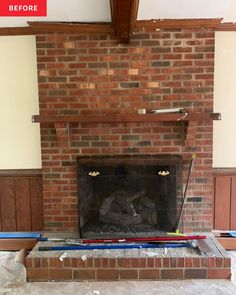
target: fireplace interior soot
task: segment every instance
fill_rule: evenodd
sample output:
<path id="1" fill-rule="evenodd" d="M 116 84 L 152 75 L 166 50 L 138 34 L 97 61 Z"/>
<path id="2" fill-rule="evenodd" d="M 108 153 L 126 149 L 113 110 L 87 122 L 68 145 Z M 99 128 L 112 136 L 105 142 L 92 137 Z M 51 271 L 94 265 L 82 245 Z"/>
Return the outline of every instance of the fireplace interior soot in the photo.
<path id="1" fill-rule="evenodd" d="M 80 234 L 82 238 L 101 238 L 124 237 L 155 236 L 164 231 L 173 231 L 179 216 L 179 208 L 181 203 L 182 191 L 181 175 L 182 159 L 180 155 L 157 155 L 153 156 L 140 156 L 78 157 L 77 165 L 78 179 L 79 214 Z"/>

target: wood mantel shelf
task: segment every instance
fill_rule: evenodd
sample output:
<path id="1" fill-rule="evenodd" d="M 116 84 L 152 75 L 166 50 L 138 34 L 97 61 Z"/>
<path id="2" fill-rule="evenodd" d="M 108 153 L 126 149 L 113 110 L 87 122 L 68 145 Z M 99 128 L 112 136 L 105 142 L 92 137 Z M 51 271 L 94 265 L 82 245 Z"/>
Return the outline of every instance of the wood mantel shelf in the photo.
<path id="1" fill-rule="evenodd" d="M 221 114 L 219 113 L 164 113 L 160 114 L 116 114 L 94 115 L 76 115 L 66 116 L 60 115 L 62 116 L 41 115 L 43 116 L 37 115 L 32 115 L 32 123 L 71 123 L 75 122 L 82 123 L 116 123 L 139 122 L 160 122 L 183 121 L 187 122 L 192 121 L 204 121 L 221 120 Z"/>
<path id="2" fill-rule="evenodd" d="M 87 115 L 84 114 L 80 115 L 61 115 L 57 116 L 47 115 L 32 115 L 32 123 L 39 123 L 44 124 L 53 123 L 56 130 L 58 145 L 61 146 L 68 144 L 69 140 L 69 133 L 67 132 L 69 127 L 69 123 L 118 123 L 141 122 L 184 122 L 186 127 L 187 128 L 183 128 L 185 147 L 192 143 L 192 139 L 195 138 L 197 122 L 220 120 L 222 115 L 219 113 L 194 113 L 182 112 L 184 113 L 179 113 L 141 114 L 109 114 Z M 64 125 L 66 126 L 61 126 L 61 124 Z"/>

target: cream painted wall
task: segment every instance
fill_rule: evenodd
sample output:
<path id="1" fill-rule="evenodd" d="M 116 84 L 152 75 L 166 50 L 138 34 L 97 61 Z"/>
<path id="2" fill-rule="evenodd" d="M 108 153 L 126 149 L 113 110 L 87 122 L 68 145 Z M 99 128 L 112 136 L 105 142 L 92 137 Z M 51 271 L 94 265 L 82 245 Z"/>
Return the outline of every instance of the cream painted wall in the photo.
<path id="1" fill-rule="evenodd" d="M 216 41 L 215 64 L 215 84 L 214 107 L 214 112 L 222 112 L 222 121 L 214 121 L 214 134 L 213 157 L 213 167 L 236 167 L 236 94 L 236 32 L 216 32 Z"/>
<path id="2" fill-rule="evenodd" d="M 3 37 L 0 37 L 0 169 L 22 169 L 41 168 L 40 141 L 40 136 L 39 125 L 31 123 L 31 115 L 39 113 L 38 106 L 37 73 L 36 66 L 36 45 L 34 36 L 11 36 Z"/>

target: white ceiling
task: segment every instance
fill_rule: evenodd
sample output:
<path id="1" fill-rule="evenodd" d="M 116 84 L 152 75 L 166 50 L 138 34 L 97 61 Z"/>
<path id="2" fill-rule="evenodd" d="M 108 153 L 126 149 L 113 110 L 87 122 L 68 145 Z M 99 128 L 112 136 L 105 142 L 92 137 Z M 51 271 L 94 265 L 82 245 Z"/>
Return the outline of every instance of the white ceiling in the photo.
<path id="1" fill-rule="evenodd" d="M 9 26 L 26 26 L 28 21 L 53 21 L 76 22 L 111 22 L 110 5 L 110 0 L 47 0 L 47 17 L 0 17 L 0 27 Z"/>
<path id="2" fill-rule="evenodd" d="M 236 0 L 140 0 L 138 19 L 148 19 L 181 18 L 219 18 L 223 17 L 225 21 L 236 21 Z"/>
<path id="3" fill-rule="evenodd" d="M 172 19 L 185 18 L 224 18 L 222 22 L 236 22 L 236 0 L 140 0 L 138 15 L 139 20 L 174 18 Z M 111 20 L 109 0 L 47 0 L 47 10 L 48 14 L 47 17 L 0 17 L 0 27 L 21 26 L 26 26 L 28 21 L 56 21 L 79 22 L 110 22 Z"/>

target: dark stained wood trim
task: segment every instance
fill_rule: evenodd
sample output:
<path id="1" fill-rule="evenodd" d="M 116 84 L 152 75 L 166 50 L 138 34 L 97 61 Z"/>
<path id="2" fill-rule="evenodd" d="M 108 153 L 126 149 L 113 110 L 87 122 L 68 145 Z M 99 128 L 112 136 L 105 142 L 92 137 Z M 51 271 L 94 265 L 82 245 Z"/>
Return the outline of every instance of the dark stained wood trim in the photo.
<path id="1" fill-rule="evenodd" d="M 41 169 L 25 169 L 21 170 L 0 170 L 3 174 L 0 174 L 0 231 L 39 231 L 43 230 L 43 202 L 42 173 Z"/>
<path id="2" fill-rule="evenodd" d="M 223 246 L 225 250 L 236 250 L 236 239 L 232 237 L 231 238 L 229 237 L 224 238 L 222 237 L 217 237 L 217 241 Z"/>
<path id="3" fill-rule="evenodd" d="M 227 230 L 230 229 L 230 225 L 231 203 L 231 182 L 230 177 L 226 176 L 218 176 L 215 178 L 214 185 L 214 228 L 217 229 Z"/>
<path id="4" fill-rule="evenodd" d="M 131 36 L 135 27 L 144 29 L 153 28 L 157 29 L 186 28 L 212 28 L 218 31 L 232 31 L 236 30 L 236 23 L 221 23 L 222 19 L 221 18 L 207 19 L 168 19 L 146 20 L 142 20 L 136 21 L 139 0 L 123 0 L 127 5 L 131 4 L 126 11 L 126 18 L 123 22 L 124 15 L 121 22 L 120 21 L 121 16 L 118 18 L 114 15 L 117 10 L 117 6 L 116 2 L 122 2 L 122 0 L 110 0 L 113 23 L 113 28 L 111 23 L 89 23 L 67 22 L 28 22 L 29 26 L 21 27 L 0 27 L 0 36 L 17 35 L 32 35 L 52 33 L 56 33 L 95 34 L 114 34 L 114 27 L 117 32 L 117 36 L 127 42 Z"/>
<path id="5" fill-rule="evenodd" d="M 170 113 L 166 114 L 131 114 L 123 115 L 119 114 L 105 115 L 90 115 L 68 116 L 48 116 L 32 115 L 32 123 L 70 123 L 74 122 L 93 123 L 103 123 L 120 122 L 118 123 L 127 122 L 149 122 L 172 121 L 206 121 L 219 120 L 220 118 L 219 113 L 212 113 L 214 114 L 206 113 L 190 113 L 185 116 L 181 113 Z"/>
<path id="6" fill-rule="evenodd" d="M 116 23 L 115 12 L 117 8 L 116 7 L 116 1 L 112 0 L 110 0 L 110 9 L 111 11 L 112 25 L 114 29 L 116 27 Z"/>
<path id="7" fill-rule="evenodd" d="M 229 22 L 227 23 L 221 23 L 216 27 L 216 31 L 236 31 L 236 23 Z"/>
<path id="8" fill-rule="evenodd" d="M 51 33 L 66 33 L 85 34 L 89 33 L 90 34 L 114 34 L 114 31 L 112 27 L 111 23 L 78 23 L 58 22 L 28 22 L 29 26 L 27 27 L 4 27 L 0 28 L 0 36 L 15 35 L 33 35 Z"/>
<path id="9" fill-rule="evenodd" d="M 16 215 L 16 219 L 17 231 L 31 231 L 32 226 L 31 221 L 31 209 L 30 204 L 31 200 L 30 189 L 29 178 L 27 177 L 22 178 L 20 177 L 16 177 L 14 181 L 15 189 L 15 195 Z"/>
<path id="10" fill-rule="evenodd" d="M 218 176 L 218 175 L 227 176 L 232 176 L 236 175 L 236 168 L 213 168 L 212 171 L 213 171 L 213 175 Z"/>
<path id="11" fill-rule="evenodd" d="M 132 4 L 131 12 L 130 21 L 130 32 L 132 38 L 133 31 L 136 26 L 138 12 L 139 6 L 139 0 L 134 0 Z"/>
<path id="12" fill-rule="evenodd" d="M 112 18 L 112 22 L 115 32 L 116 35 L 118 39 L 119 43 L 123 43 L 125 44 L 129 43 L 131 36 L 132 38 L 134 28 L 136 24 L 137 15 L 139 3 L 139 0 L 110 0 L 111 12 Z"/>
<path id="13" fill-rule="evenodd" d="M 223 18 L 215 18 L 211 19 L 170 19 L 144 20 L 140 20 L 136 22 L 136 27 L 145 29 L 146 28 L 166 29 L 177 28 L 215 28 L 221 23 L 222 19 Z"/>
<path id="14" fill-rule="evenodd" d="M 29 25 L 31 29 L 35 34 L 40 33 L 65 33 L 86 34 L 97 34 L 101 33 L 102 34 L 106 33 L 109 34 L 113 34 L 114 32 L 111 23 L 90 23 L 60 22 L 28 22 Z"/>
<path id="15" fill-rule="evenodd" d="M 236 250 L 236 238 L 230 236 L 229 234 L 229 230 L 212 230 L 212 232 L 215 237 L 219 243 L 223 246 L 225 250 Z"/>
<path id="16" fill-rule="evenodd" d="M 37 240 L 35 239 L 0 239 L 0 250 L 9 251 L 17 251 L 23 249 L 29 250 L 33 249 L 36 244 L 37 244 Z"/>
<path id="17" fill-rule="evenodd" d="M 0 30 L 0 36 L 4 36 L 19 35 L 34 35 L 34 34 L 33 30 L 29 27 L 1 27 Z"/>
<path id="18" fill-rule="evenodd" d="M 1 169 L 0 172 L 0 177 L 7 177 L 18 176 L 16 177 L 25 176 L 41 176 L 42 174 L 42 169 Z"/>
<path id="19" fill-rule="evenodd" d="M 230 210 L 230 229 L 232 230 L 236 229 L 236 218 L 235 214 L 236 210 L 236 176 L 232 176 L 231 179 L 231 189 L 230 193 L 231 195 Z"/>
<path id="20" fill-rule="evenodd" d="M 32 230 L 34 231 L 43 230 L 43 218 L 44 220 L 43 213 L 43 197 L 42 186 L 43 188 L 42 180 L 42 176 L 37 176 L 39 177 L 31 177 L 29 178 L 30 184 L 30 194 L 31 198 L 30 202 L 31 210 L 31 218 Z"/>
<path id="21" fill-rule="evenodd" d="M 16 217 L 16 212 L 15 195 L 15 191 L 14 178 L 0 178 L 0 194 L 1 210 L 0 214 L 1 220 L 1 231 L 15 231 L 17 230 Z"/>

